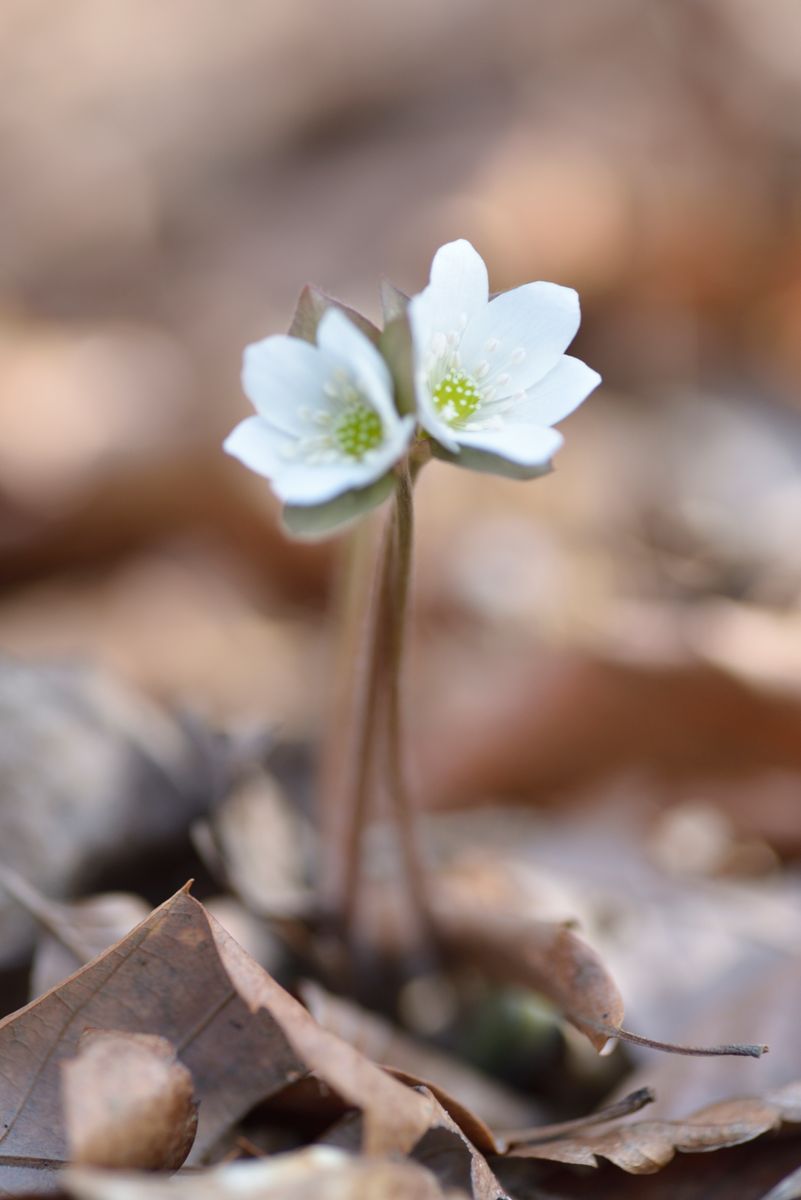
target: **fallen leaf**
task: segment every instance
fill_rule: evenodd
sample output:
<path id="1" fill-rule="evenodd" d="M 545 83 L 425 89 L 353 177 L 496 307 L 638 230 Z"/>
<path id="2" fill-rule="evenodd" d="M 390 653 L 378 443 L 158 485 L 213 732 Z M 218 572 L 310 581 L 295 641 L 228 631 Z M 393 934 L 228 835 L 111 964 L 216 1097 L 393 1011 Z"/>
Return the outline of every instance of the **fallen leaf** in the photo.
<path id="1" fill-rule="evenodd" d="M 501 1153 L 502 1148 L 491 1129 L 485 1124 L 483 1120 L 440 1086 L 395 1068 L 385 1068 L 392 1076 L 411 1087 L 430 1093 L 473 1148 L 485 1155 Z"/>
<path id="2" fill-rule="evenodd" d="M 340 1039 L 320 1028 L 309 1013 L 256 964 L 184 889 L 162 905 L 122 941 L 57 988 L 0 1023 L 0 1188 L 38 1191 L 49 1185 L 47 1174 L 68 1156 L 59 1087 L 59 1063 L 75 1054 L 81 1035 L 88 1029 L 157 1034 L 175 1046 L 181 1061 L 191 1071 L 200 1108 L 198 1131 L 190 1159 L 199 1163 L 225 1131 L 256 1103 L 311 1071 L 344 1101 L 364 1112 L 364 1150 L 369 1153 L 409 1150 L 430 1124 L 430 1101 L 391 1078 Z"/>
<path id="3" fill-rule="evenodd" d="M 785 1124 L 801 1124 L 801 1083 L 796 1083 L 760 1098 L 733 1099 L 708 1106 L 679 1121 L 640 1121 L 618 1126 L 597 1134 L 563 1138 L 535 1145 L 514 1147 L 510 1152 L 511 1157 L 540 1158 L 573 1165 L 598 1166 L 598 1158 L 604 1158 L 631 1174 L 651 1174 L 669 1163 L 677 1150 L 687 1153 L 704 1152 L 735 1146 L 752 1140 Z"/>
<path id="4" fill-rule="evenodd" d="M 266 1010 L 293 1050 L 304 1071 L 314 1073 L 347 1103 L 361 1110 L 364 1120 L 364 1152 L 376 1154 L 409 1149 L 430 1125 L 430 1108 L 413 1090 L 402 1086 L 344 1041 L 320 1027 L 306 1010 L 255 963 L 216 921 L 205 913 L 220 961 L 241 998 L 256 1016 Z"/>
<path id="5" fill-rule="evenodd" d="M 69 904 L 50 900 L 9 867 L 0 866 L 0 885 L 40 926 L 41 932 L 37 941 L 31 973 L 30 994 L 34 998 L 55 986 L 78 968 L 120 940 L 147 916 L 151 910 L 145 901 L 138 896 L 122 893 L 103 894 Z"/>
<path id="6" fill-rule="evenodd" d="M 436 1117 L 431 1126 L 414 1148 L 412 1157 L 430 1170 L 443 1186 L 457 1188 L 466 1192 L 474 1200 L 509 1200 L 484 1156 L 471 1142 L 460 1127 L 428 1088 L 417 1088 L 418 1093 L 429 1096 L 436 1109 Z"/>
<path id="7" fill-rule="evenodd" d="M 49 927 L 52 933 L 40 935 L 36 945 L 31 973 L 30 992 L 32 998 L 43 994 L 73 973 L 77 969 L 116 943 L 146 918 L 151 908 L 141 897 L 124 893 L 106 893 L 69 904 L 53 904 L 48 906 L 53 919 Z"/>
<path id="8" fill-rule="evenodd" d="M 443 1187 L 457 1189 L 460 1194 L 465 1193 L 473 1200 L 509 1200 L 505 1192 L 488 1163 L 484 1153 L 476 1147 L 459 1124 L 439 1101 L 434 1092 L 423 1085 L 414 1086 L 415 1095 L 426 1098 L 430 1104 L 430 1126 L 410 1151 L 410 1157 L 432 1172 Z M 325 1142 L 346 1150 L 354 1150 L 362 1140 L 363 1117 L 357 1113 L 348 1113 L 325 1135 Z M 484 1151 L 491 1151 L 493 1147 L 489 1131 L 482 1131 L 489 1142 Z"/>
<path id="9" fill-rule="evenodd" d="M 496 979 L 537 990 L 549 998 L 599 1051 L 622 1024 L 624 1008 L 621 995 L 597 953 L 564 924 L 543 922 L 518 913 L 514 897 L 492 869 L 474 861 L 464 870 L 441 872 L 432 885 L 432 901 L 437 931 L 447 952 L 461 961 L 466 961 Z"/>
<path id="10" fill-rule="evenodd" d="M 376 1200 L 441 1200 L 444 1194 L 431 1173 L 415 1163 L 359 1159 L 329 1146 L 315 1146 L 308 1149 L 255 1161 L 240 1161 L 167 1179 L 163 1177 L 73 1168 L 64 1173 L 63 1182 L 68 1192 L 78 1200 L 260 1200 L 264 1197 L 274 1197 L 278 1200 Z"/>
<path id="11" fill-rule="evenodd" d="M 765 1194 L 794 1170 L 801 1159 L 801 1145 L 797 1131 L 776 1136 L 769 1136 L 711 1153 L 679 1154 L 658 1173 L 647 1175 L 625 1174 L 610 1163 L 602 1161 L 597 1168 L 579 1168 L 547 1162 L 536 1164 L 530 1159 L 503 1158 L 492 1160 L 493 1168 L 515 1200 L 589 1200 L 765 1200 Z"/>
<path id="12" fill-rule="evenodd" d="M 184 1162 L 191 1148 L 198 1122 L 191 1074 L 176 1058 L 174 1048 L 163 1038 L 153 1035 L 90 1030 L 81 1037 L 76 1057 L 62 1062 L 62 1089 L 69 1162 L 97 1167 L 154 1170 L 175 1170 Z"/>

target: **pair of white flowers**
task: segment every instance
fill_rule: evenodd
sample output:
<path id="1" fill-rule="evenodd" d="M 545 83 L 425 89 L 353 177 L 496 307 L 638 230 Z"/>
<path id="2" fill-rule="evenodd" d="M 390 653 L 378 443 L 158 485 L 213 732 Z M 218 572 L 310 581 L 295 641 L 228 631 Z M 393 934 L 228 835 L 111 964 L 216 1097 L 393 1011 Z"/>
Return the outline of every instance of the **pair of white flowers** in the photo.
<path id="1" fill-rule="evenodd" d="M 383 500 L 395 485 L 394 469 L 417 443 L 428 441 L 433 453 L 458 465 L 526 479 L 544 473 L 564 439 L 551 427 L 575 409 L 600 382 L 600 375 L 565 352 L 578 330 L 580 314 L 576 291 L 547 282 L 532 282 L 490 299 L 486 265 L 471 244 L 461 239 L 441 247 L 434 257 L 429 285 L 378 334 L 363 320 L 334 304 L 304 323 L 307 337 L 316 322 L 316 343 L 301 336 L 272 336 L 245 348 L 242 386 L 257 410 L 230 433 L 224 449 L 268 480 L 285 506 L 285 520 L 292 533 L 325 533 Z"/>

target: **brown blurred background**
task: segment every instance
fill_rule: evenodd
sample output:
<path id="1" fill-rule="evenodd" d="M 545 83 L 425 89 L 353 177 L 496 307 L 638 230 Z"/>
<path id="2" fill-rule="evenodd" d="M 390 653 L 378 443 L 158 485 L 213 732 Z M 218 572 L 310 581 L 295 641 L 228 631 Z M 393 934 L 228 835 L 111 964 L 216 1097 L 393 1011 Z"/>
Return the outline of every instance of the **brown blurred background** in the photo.
<path id="1" fill-rule="evenodd" d="M 499 793 L 544 799 L 629 768 L 676 779 L 703 777 L 714 803 L 717 776 L 769 779 L 777 815 L 771 845 L 794 854 L 801 747 L 800 517 L 801 513 L 801 8 L 795 0 L 581 0 L 407 1 L 166 0 L 4 0 L 0 27 L 0 649 L 38 660 L 67 657 L 103 664 L 151 695 L 191 710 L 209 722 L 280 721 L 288 739 L 316 737 L 330 692 L 325 606 L 334 550 L 285 543 L 267 486 L 222 455 L 220 440 L 248 407 L 237 382 L 243 344 L 287 327 L 299 288 L 308 279 L 375 317 L 380 275 L 411 291 L 423 286 L 434 248 L 466 235 L 487 258 L 496 290 L 541 277 L 579 288 L 585 317 L 575 351 L 603 373 L 606 385 L 563 427 L 567 440 L 553 477 L 525 486 L 433 465 L 420 483 L 415 660 L 411 672 L 419 786 L 431 802 L 453 803 Z M 736 804 L 727 785 L 726 802 L 750 830 L 752 792 Z"/>

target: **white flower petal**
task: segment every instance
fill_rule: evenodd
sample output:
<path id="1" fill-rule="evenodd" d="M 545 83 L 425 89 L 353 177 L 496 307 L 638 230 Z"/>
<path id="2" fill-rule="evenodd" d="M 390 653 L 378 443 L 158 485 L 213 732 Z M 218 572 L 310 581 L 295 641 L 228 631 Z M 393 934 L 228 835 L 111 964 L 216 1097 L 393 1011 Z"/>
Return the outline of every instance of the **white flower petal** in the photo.
<path id="1" fill-rule="evenodd" d="M 234 429 L 224 443 L 224 449 L 253 470 L 269 479 L 277 496 L 286 503 L 301 505 L 321 504 L 349 490 L 365 487 L 385 474 L 402 456 L 412 435 L 414 420 L 410 416 L 398 422 L 383 444 L 362 460 L 341 459 L 332 463 L 310 463 L 292 453 L 297 444 L 295 440 L 279 433 L 258 415 L 244 420 Z"/>
<path id="2" fill-rule="evenodd" d="M 273 426 L 287 433 L 299 433 L 302 427 L 298 412 L 303 407 L 325 408 L 323 388 L 332 371 L 332 361 L 315 347 L 300 339 L 283 335 L 276 335 L 245 347 L 242 375 L 242 387 L 259 414 Z"/>
<path id="3" fill-rule="evenodd" d="M 365 486 L 380 476 L 382 470 L 356 471 L 348 464 L 342 462 L 310 465 L 301 462 L 286 464 L 280 474 L 275 474 L 270 478 L 274 493 L 285 503 L 297 505 L 312 505 L 324 503 L 348 491 Z"/>
<path id="4" fill-rule="evenodd" d="M 380 353 L 370 341 L 347 317 L 339 308 L 331 307 L 324 314 L 319 323 L 317 334 L 318 347 L 328 359 L 334 360 L 347 371 L 352 380 L 375 408 L 384 423 L 395 421 L 397 415 L 392 399 L 393 386 L 389 371 Z"/>
<path id="5" fill-rule="evenodd" d="M 430 277 L 430 287 L 444 296 L 451 296 L 455 307 L 458 303 L 459 310 L 471 314 L 487 303 L 489 292 L 488 273 L 486 264 L 470 242 L 463 238 L 441 246 L 433 258 Z"/>
<path id="6" fill-rule="evenodd" d="M 255 416 L 244 420 L 234 429 L 224 443 L 224 449 L 252 470 L 268 478 L 276 495 L 283 501 L 308 504 L 321 503 L 351 487 L 348 470 L 338 464 L 311 466 L 284 456 L 294 446 L 294 440 L 278 434 L 261 417 Z"/>
<path id="7" fill-rule="evenodd" d="M 228 436 L 223 443 L 223 449 L 253 471 L 268 478 L 272 478 L 285 464 L 286 460 L 281 454 L 290 451 L 296 439 L 279 432 L 260 416 L 250 416 L 241 421 Z"/>
<path id="8" fill-rule="evenodd" d="M 408 309 L 414 339 L 419 355 L 425 354 L 429 349 L 432 338 L 437 334 L 461 333 L 462 328 L 486 307 L 489 293 L 488 274 L 484 261 L 468 241 L 461 239 L 442 246 L 436 253 L 433 259 L 429 286 L 412 300 Z"/>
<path id="9" fill-rule="evenodd" d="M 546 465 L 563 443 L 563 437 L 555 430 L 530 424 L 515 424 L 507 423 L 502 429 L 471 432 L 459 432 L 458 437 L 459 445 L 498 456 L 523 466 L 532 467 Z"/>
<path id="10" fill-rule="evenodd" d="M 577 293 L 572 289 L 546 282 L 533 282 L 497 296 L 470 321 L 464 332 L 460 347 L 461 365 L 468 374 L 480 378 L 484 387 L 493 388 L 497 399 L 527 390 L 552 370 L 577 332 L 581 320 Z"/>
<path id="11" fill-rule="evenodd" d="M 513 421 L 530 420 L 538 425 L 550 426 L 557 423 L 574 411 L 601 382 L 601 376 L 577 358 L 565 355 L 541 381 L 528 390 L 520 401 L 515 403 L 508 417 Z"/>

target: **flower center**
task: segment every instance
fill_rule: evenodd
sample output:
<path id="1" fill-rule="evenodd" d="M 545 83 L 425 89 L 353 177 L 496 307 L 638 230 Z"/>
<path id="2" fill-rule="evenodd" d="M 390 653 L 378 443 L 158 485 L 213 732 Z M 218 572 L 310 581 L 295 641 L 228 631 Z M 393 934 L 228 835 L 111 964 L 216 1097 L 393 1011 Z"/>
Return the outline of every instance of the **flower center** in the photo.
<path id="1" fill-rule="evenodd" d="M 357 399 L 351 399 L 337 417 L 333 429 L 334 438 L 341 451 L 352 458 L 359 459 L 382 442 L 383 434 L 382 424 L 378 415 L 371 407 Z"/>
<path id="2" fill-rule="evenodd" d="M 434 402 L 438 410 L 449 424 L 455 424 L 467 419 L 475 413 L 481 401 L 481 393 L 473 380 L 463 373 L 451 368 L 433 391 Z"/>

